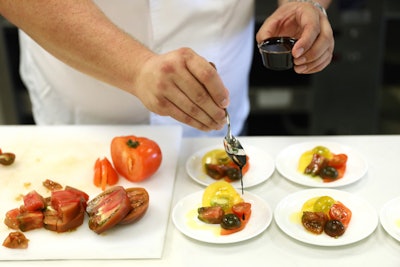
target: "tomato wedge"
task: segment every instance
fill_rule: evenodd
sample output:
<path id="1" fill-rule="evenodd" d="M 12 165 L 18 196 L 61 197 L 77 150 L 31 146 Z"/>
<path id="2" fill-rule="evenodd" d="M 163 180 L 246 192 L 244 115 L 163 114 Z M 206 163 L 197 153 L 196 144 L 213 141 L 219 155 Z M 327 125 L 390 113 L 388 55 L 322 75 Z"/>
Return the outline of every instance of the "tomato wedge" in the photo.
<path id="1" fill-rule="evenodd" d="M 96 187 L 100 187 L 103 191 L 105 190 L 107 185 L 111 186 L 117 184 L 118 180 L 119 179 L 118 174 L 111 164 L 109 160 L 105 157 L 102 159 L 98 158 L 95 163 L 94 168 L 94 179 L 93 181 Z"/>
<path id="2" fill-rule="evenodd" d="M 342 203 L 338 201 L 336 203 L 332 205 L 329 212 L 329 216 L 331 219 L 340 221 L 346 229 L 350 222 L 352 215 L 352 214 L 351 210 Z"/>

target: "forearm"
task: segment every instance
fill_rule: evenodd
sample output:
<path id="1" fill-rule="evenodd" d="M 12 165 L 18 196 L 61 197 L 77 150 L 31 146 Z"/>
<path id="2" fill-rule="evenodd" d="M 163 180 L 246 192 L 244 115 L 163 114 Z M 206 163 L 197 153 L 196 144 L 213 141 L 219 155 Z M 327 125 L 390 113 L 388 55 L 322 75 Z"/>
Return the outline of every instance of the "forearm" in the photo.
<path id="1" fill-rule="evenodd" d="M 319 3 L 323 8 L 328 9 L 329 6 L 332 0 L 312 0 L 315 2 Z M 291 0 L 278 0 L 278 4 L 279 6 L 290 1 Z"/>
<path id="2" fill-rule="evenodd" d="M 71 0 L 67 1 L 51 0 L 32 1 L 28 0 L 0 0 L 0 13 L 7 19 L 29 35 L 46 50 L 65 63 L 89 75 L 127 91 L 131 91 L 132 84 L 134 84 L 135 75 L 140 68 L 141 63 L 151 56 L 152 52 L 128 35 L 116 27 L 97 7 L 91 0 Z"/>

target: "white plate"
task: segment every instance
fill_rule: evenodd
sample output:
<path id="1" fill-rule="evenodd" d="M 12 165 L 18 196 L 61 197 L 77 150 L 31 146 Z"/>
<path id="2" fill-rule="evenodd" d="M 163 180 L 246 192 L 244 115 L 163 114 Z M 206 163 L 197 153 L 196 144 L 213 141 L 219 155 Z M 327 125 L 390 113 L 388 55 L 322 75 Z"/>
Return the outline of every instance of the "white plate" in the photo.
<path id="1" fill-rule="evenodd" d="M 249 221 L 244 229 L 236 233 L 224 236 L 219 235 L 220 225 L 207 224 L 201 221 L 197 217 L 197 209 L 201 206 L 202 196 L 205 190 L 201 190 L 187 196 L 177 203 L 174 208 L 172 213 L 172 217 L 174 224 L 178 230 L 190 238 L 209 243 L 222 244 L 240 242 L 254 237 L 262 233 L 270 224 L 272 220 L 272 211 L 269 205 L 261 198 L 255 195 L 245 191 L 243 197 L 244 200 L 252 204 L 252 213 Z"/>
<path id="2" fill-rule="evenodd" d="M 281 151 L 277 157 L 276 162 L 276 167 L 279 173 L 287 179 L 298 184 L 313 187 L 321 187 L 328 188 L 344 186 L 355 182 L 362 178 L 366 173 L 368 168 L 365 160 L 358 152 L 346 146 L 334 142 L 318 141 L 313 142 L 306 142 L 293 145 L 290 146 Z M 300 158 L 303 153 L 319 145 L 327 147 L 332 153 L 338 154 L 343 153 L 348 156 L 347 164 L 345 173 L 343 177 L 331 182 L 323 182 L 321 178 L 317 177 L 311 177 L 310 175 L 306 175 L 298 171 L 298 163 Z"/>
<path id="3" fill-rule="evenodd" d="M 243 187 L 248 188 L 259 184 L 265 181 L 270 178 L 273 173 L 275 169 L 275 165 L 274 160 L 269 154 L 264 151 L 253 146 L 246 145 L 245 148 L 246 153 L 249 157 L 249 161 L 250 165 L 248 172 L 243 176 Z M 219 146 L 215 146 L 207 147 L 198 151 L 188 158 L 186 164 L 186 168 L 187 172 L 192 179 L 197 182 L 205 186 L 207 186 L 215 182 L 216 180 L 207 175 L 203 170 L 202 161 L 203 156 L 208 152 L 215 149 L 223 149 L 223 145 Z M 230 183 L 236 188 L 240 188 L 241 186 L 240 181 L 234 181 Z"/>
<path id="4" fill-rule="evenodd" d="M 317 188 L 304 190 L 291 194 L 280 201 L 275 210 L 275 221 L 282 231 L 293 238 L 306 243 L 314 245 L 327 246 L 341 246 L 357 242 L 367 237 L 376 229 L 378 222 L 378 218 L 376 210 L 366 201 L 361 198 L 344 191 L 332 189 L 322 189 Z M 352 217 L 345 234 L 337 238 L 333 238 L 324 233 L 317 235 L 306 230 L 303 226 L 300 221 L 296 221 L 295 217 L 301 210 L 304 203 L 309 199 L 318 196 L 330 196 L 336 200 L 341 202 L 349 208 L 352 212 Z"/>
<path id="5" fill-rule="evenodd" d="M 388 202 L 381 208 L 380 213 L 380 220 L 381 224 L 388 234 L 390 235 L 397 240 L 400 241 L 400 197 L 397 197 Z"/>

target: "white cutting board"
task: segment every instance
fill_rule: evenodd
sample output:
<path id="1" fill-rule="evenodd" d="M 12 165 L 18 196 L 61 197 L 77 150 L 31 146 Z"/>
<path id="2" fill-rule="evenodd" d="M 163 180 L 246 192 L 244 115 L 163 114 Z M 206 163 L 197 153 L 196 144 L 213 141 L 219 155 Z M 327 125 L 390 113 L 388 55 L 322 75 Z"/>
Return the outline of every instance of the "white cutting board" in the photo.
<path id="1" fill-rule="evenodd" d="M 88 228 L 86 215 L 84 224 L 74 231 L 65 233 L 57 233 L 44 229 L 36 229 L 25 233 L 26 237 L 30 240 L 28 249 L 10 249 L 0 246 L 0 260 L 76 259 L 117 259 L 160 258 L 163 251 L 176 172 L 176 168 L 181 141 L 182 132 L 180 127 L 148 126 L 0 126 L 0 148 L 5 152 L 12 152 L 16 154 L 16 160 L 14 164 L 9 166 L 0 166 L 0 243 L 4 240 L 10 231 L 3 223 L 6 212 L 13 208 L 19 207 L 23 202 L 20 196 L 32 190 L 36 190 L 44 196 L 49 196 L 50 192 L 41 185 L 44 180 L 50 179 L 60 183 L 64 186 L 69 185 L 85 191 L 92 198 L 102 191 L 93 185 L 93 166 L 97 158 L 107 156 L 111 162 L 110 147 L 112 138 L 116 136 L 129 135 L 143 136 L 152 139 L 158 143 L 161 148 L 163 155 L 162 163 L 158 171 L 149 179 L 140 183 L 132 183 L 121 177 L 118 183 L 125 187 L 145 187 L 150 196 L 150 204 L 146 214 L 141 220 L 131 225 L 119 226 L 100 235 L 93 232 Z"/>

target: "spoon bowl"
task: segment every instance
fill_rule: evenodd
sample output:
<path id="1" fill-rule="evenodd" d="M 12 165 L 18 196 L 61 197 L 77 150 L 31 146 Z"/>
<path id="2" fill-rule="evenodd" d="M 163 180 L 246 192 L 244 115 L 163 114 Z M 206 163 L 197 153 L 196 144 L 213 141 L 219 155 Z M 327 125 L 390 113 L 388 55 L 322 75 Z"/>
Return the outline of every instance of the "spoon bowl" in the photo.
<path id="1" fill-rule="evenodd" d="M 224 144 L 225 150 L 227 154 L 231 159 L 240 169 L 240 175 L 241 185 L 242 195 L 243 193 L 243 185 L 242 168 L 246 165 L 246 161 L 247 159 L 245 151 L 241 144 L 236 137 L 232 135 L 230 125 L 230 119 L 229 114 L 227 110 L 225 110 L 226 112 L 227 124 L 228 128 L 226 136 L 224 138 Z"/>

